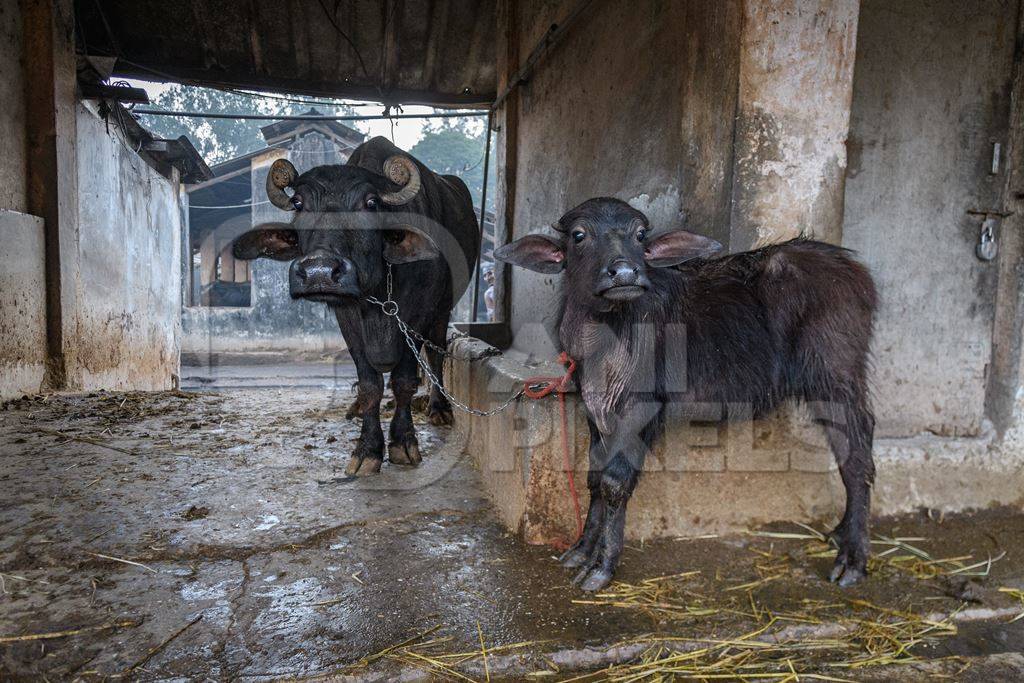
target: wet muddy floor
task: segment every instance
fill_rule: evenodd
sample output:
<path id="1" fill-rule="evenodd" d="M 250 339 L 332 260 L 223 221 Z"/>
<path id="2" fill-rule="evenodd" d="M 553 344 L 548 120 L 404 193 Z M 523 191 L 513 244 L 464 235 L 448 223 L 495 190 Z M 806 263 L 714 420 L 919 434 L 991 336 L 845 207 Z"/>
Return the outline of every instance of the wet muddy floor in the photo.
<path id="1" fill-rule="evenodd" d="M 1006 510 L 951 516 L 921 514 L 876 521 L 875 571 L 862 586 L 843 591 L 823 581 L 831 561 L 826 547 L 797 525 L 779 524 L 752 534 L 647 543 L 626 548 L 617 594 L 595 599 L 574 589 L 548 548 L 524 546 L 495 521 L 456 434 L 416 417 L 424 464 L 414 469 L 386 465 L 377 477 L 348 481 L 343 467 L 360 425 L 343 417 L 351 397 L 347 372 L 333 370 L 252 387 L 235 375 L 224 381 L 195 378 L 193 391 L 49 396 L 12 402 L 0 414 L 0 679 L 200 678 L 221 679 L 323 676 L 372 680 L 441 678 L 563 680 L 591 672 L 597 678 L 619 674 L 603 668 L 643 660 L 653 643 L 670 642 L 683 649 L 698 641 L 735 639 L 772 622 L 756 639 L 820 637 L 839 623 L 897 621 L 896 613 L 948 623 L 952 630 L 930 629 L 893 664 L 888 658 L 855 668 L 829 668 L 841 660 L 870 662 L 871 641 L 864 638 L 816 658 L 794 659 L 801 668 L 851 680 L 913 680 L 943 672 L 959 680 L 989 680 L 1024 671 L 1024 619 L 1010 623 L 1024 606 L 1024 516 Z M 651 578 L 682 574 L 663 586 Z"/>

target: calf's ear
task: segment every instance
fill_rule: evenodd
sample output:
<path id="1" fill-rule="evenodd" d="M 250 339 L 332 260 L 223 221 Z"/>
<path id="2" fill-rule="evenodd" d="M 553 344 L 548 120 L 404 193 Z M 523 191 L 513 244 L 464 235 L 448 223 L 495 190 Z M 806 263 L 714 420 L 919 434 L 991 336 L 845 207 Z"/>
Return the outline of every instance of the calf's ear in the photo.
<path id="1" fill-rule="evenodd" d="M 654 236 L 647 244 L 644 257 L 647 264 L 654 267 L 664 267 L 676 265 L 695 258 L 705 258 L 715 254 L 722 250 L 722 245 L 713 239 L 683 230 L 675 230 Z"/>
<path id="2" fill-rule="evenodd" d="M 235 259 L 250 260 L 260 258 L 270 258 L 275 260 L 288 261 L 295 259 L 300 255 L 297 233 L 289 224 L 273 222 L 262 224 L 238 237 L 233 244 L 232 251 Z"/>
<path id="3" fill-rule="evenodd" d="M 410 226 L 406 226 L 401 229 L 389 230 L 384 234 L 384 247 L 383 256 L 386 261 L 393 264 L 400 264 L 431 259 L 439 255 L 440 251 L 434 241 L 426 234 Z"/>
<path id="4" fill-rule="evenodd" d="M 562 243 L 543 235 L 536 234 L 527 236 L 494 250 L 494 257 L 499 260 L 541 273 L 550 274 L 559 273 L 564 267 L 565 255 Z"/>

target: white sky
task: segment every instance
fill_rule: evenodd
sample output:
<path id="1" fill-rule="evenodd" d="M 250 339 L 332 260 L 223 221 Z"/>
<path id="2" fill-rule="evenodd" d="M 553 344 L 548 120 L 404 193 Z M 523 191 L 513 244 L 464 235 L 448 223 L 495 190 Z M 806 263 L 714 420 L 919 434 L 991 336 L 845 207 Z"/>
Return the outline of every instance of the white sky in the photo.
<path id="1" fill-rule="evenodd" d="M 425 119 L 354 121 L 345 124 L 371 136 L 380 135 L 390 138 L 400 148 L 408 150 L 419 141 L 423 134 L 423 130 L 429 120 Z M 127 79 L 132 86 L 145 89 L 152 99 L 169 88 L 171 84 L 132 79 Z M 357 113 L 370 115 L 383 113 L 383 104 L 341 100 L 345 103 L 355 105 Z M 410 105 L 403 107 L 402 113 L 411 114 L 423 114 L 435 112 L 432 107 Z M 301 99 L 322 99 L 314 97 Z"/>

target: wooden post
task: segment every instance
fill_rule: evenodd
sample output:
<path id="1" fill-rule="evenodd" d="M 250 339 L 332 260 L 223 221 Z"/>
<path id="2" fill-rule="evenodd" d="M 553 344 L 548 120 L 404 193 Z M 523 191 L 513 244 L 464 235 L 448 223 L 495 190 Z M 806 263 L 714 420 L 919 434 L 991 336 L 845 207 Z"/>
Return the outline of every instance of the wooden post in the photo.
<path id="1" fill-rule="evenodd" d="M 27 211 L 44 219 L 47 347 L 47 366 L 43 384 L 43 389 L 73 388 L 74 382 L 69 373 L 74 346 L 77 252 L 77 180 L 75 103 L 76 81 L 72 1 L 68 0 L 21 0 L 21 12 L 23 21 L 27 148 Z"/>
<path id="2" fill-rule="evenodd" d="M 515 219 L 518 146 L 518 128 L 520 105 L 519 92 L 517 88 L 509 94 L 495 115 L 501 135 L 496 151 L 497 191 L 496 197 L 495 248 L 511 241 L 514 231 Z M 497 65 L 498 82 L 496 91 L 503 92 L 519 67 L 519 49 L 520 35 L 515 0 L 500 0 L 496 11 L 498 44 Z M 498 318 L 508 329 L 511 323 L 511 268 L 500 262 L 495 262 L 495 293 Z"/>
<path id="3" fill-rule="evenodd" d="M 1014 59 L 1008 142 L 1003 170 L 1002 209 L 1007 215 L 1001 220 L 996 237 L 999 248 L 993 332 L 992 355 L 987 379 L 985 412 L 1001 436 L 1009 429 L 1024 426 L 1021 404 L 1017 398 L 1024 374 L 1024 274 L 1024 56 L 1024 7 L 1018 9 L 1016 49 Z"/>

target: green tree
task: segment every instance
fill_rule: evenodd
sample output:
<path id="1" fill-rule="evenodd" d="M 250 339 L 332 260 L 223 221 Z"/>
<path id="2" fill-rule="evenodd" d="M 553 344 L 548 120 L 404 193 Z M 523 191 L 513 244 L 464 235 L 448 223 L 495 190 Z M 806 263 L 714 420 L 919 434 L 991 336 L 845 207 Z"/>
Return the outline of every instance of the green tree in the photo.
<path id="1" fill-rule="evenodd" d="M 172 139 L 182 135 L 188 136 L 208 164 L 215 164 L 259 149 L 267 145 L 259 129 L 272 122 L 266 120 L 216 119 L 142 115 L 141 123 L 156 136 Z M 155 107 L 170 110 L 222 113 L 253 113 L 275 115 L 300 115 L 309 111 L 311 105 L 277 98 L 253 96 L 213 89 L 174 84 L 152 100 Z M 351 113 L 353 109 L 345 105 L 318 104 L 312 106 L 325 113 L 344 115 Z"/>
<path id="2" fill-rule="evenodd" d="M 436 173 L 456 175 L 468 185 L 475 204 L 479 205 L 483 183 L 483 164 L 485 152 L 484 126 L 479 118 L 442 119 L 425 127 L 422 139 L 408 151 Z M 494 210 L 494 151 L 492 146 L 488 179 L 487 210 Z"/>

